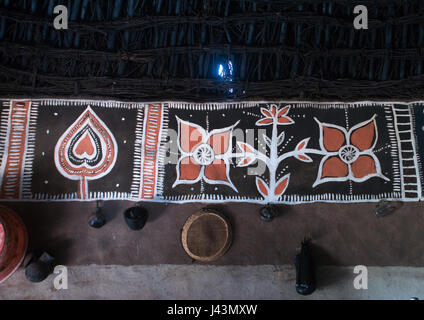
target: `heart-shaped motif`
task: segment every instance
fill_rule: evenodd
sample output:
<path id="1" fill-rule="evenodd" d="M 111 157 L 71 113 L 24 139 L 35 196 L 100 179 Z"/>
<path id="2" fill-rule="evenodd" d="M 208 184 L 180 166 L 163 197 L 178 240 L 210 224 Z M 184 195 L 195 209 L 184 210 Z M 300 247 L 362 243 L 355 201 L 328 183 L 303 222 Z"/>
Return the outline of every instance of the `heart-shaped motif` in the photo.
<path id="1" fill-rule="evenodd" d="M 84 112 L 69 126 L 59 139 L 55 148 L 55 164 L 60 173 L 67 178 L 73 180 L 78 180 L 78 198 L 85 199 L 89 198 L 88 187 L 88 181 L 100 178 L 108 174 L 115 164 L 118 150 L 115 138 L 103 121 L 99 118 L 89 105 Z"/>
<path id="2" fill-rule="evenodd" d="M 76 155 L 83 156 L 85 152 L 85 154 L 90 157 L 94 154 L 95 150 L 95 146 L 93 144 L 92 139 L 90 139 L 89 134 L 87 131 L 83 136 L 84 137 L 80 138 L 75 147 L 74 151 Z"/>

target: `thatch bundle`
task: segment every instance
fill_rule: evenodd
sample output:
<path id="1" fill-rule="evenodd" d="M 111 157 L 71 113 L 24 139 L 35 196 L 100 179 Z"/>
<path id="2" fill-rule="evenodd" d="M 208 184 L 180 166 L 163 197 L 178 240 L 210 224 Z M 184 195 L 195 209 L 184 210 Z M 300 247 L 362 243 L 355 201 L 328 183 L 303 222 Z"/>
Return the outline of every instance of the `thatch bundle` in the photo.
<path id="1" fill-rule="evenodd" d="M 185 100 L 206 101 L 290 98 L 335 100 L 346 99 L 418 99 L 424 96 L 423 60 L 424 56 L 424 0 L 347 1 L 285 0 L 276 1 L 242 0 L 41 0 L 0 0 L 0 95 L 7 96 L 109 97 L 124 100 Z M 53 7 L 60 4 L 68 6 L 69 30 L 55 30 L 53 26 Z M 353 29 L 354 5 L 367 5 L 369 20 L 369 30 Z M 228 60 L 233 64 L 232 78 L 218 76 L 218 65 L 228 66 Z"/>

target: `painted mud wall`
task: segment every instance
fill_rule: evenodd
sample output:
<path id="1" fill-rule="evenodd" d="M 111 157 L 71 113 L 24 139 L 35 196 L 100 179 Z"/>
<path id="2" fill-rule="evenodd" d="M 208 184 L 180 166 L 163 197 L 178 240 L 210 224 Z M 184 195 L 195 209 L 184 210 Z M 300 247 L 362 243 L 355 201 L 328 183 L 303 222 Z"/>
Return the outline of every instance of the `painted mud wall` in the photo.
<path id="1" fill-rule="evenodd" d="M 263 203 L 273 202 L 293 204 L 318 201 L 339 202 L 377 201 L 384 198 L 418 202 L 422 197 L 422 167 L 421 163 L 424 117 L 424 103 L 370 102 L 344 103 L 290 102 L 189 103 L 179 102 L 141 103 L 95 100 L 56 100 L 52 99 L 16 100 L 1 101 L 0 151 L 1 167 L 1 200 L 72 201 L 103 199 L 121 199 L 172 202 L 208 202 L 239 201 Z"/>

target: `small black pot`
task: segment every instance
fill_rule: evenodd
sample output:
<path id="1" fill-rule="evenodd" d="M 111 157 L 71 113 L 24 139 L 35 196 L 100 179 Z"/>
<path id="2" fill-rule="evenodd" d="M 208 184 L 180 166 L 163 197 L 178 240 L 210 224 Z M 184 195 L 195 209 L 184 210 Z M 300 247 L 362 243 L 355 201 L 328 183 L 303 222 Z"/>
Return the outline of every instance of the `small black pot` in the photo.
<path id="1" fill-rule="evenodd" d="M 53 272 L 54 264 L 54 258 L 47 253 L 43 253 L 38 259 L 33 259 L 25 269 L 25 275 L 28 280 L 32 282 L 40 282 L 44 280 Z"/>
<path id="2" fill-rule="evenodd" d="M 273 220 L 277 215 L 277 213 L 274 206 L 270 205 L 269 205 L 262 207 L 260 210 L 260 216 L 263 221 L 269 222 Z"/>
<path id="3" fill-rule="evenodd" d="M 100 208 L 97 208 L 95 213 L 90 216 L 89 219 L 89 226 L 93 227 L 94 228 L 100 228 L 106 224 L 106 219 Z"/>
<path id="4" fill-rule="evenodd" d="M 142 229 L 147 221 L 148 217 L 148 212 L 145 208 L 138 206 L 134 206 L 136 207 L 131 207 L 126 210 L 125 209 L 124 216 L 125 220 L 130 229 L 134 230 L 138 230 Z"/>

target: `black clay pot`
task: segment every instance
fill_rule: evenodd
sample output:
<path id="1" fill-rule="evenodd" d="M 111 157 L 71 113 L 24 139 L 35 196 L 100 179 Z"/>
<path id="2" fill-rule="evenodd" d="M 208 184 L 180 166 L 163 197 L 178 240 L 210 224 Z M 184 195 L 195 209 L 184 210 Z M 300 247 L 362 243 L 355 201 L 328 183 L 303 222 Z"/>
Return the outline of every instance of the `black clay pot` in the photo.
<path id="1" fill-rule="evenodd" d="M 295 256 L 296 278 L 296 290 L 299 294 L 304 295 L 308 295 L 314 292 L 316 287 L 315 276 L 315 270 L 312 256 L 311 251 L 310 242 L 306 240 L 302 242 L 301 252 Z"/>
<path id="2" fill-rule="evenodd" d="M 36 259 L 29 263 L 29 264 L 25 269 L 25 275 L 28 280 L 32 282 L 40 282 L 46 279 L 48 275 L 52 273 L 54 266 L 54 258 L 47 253 L 43 253 L 40 258 Z"/>
<path id="3" fill-rule="evenodd" d="M 89 219 L 89 226 L 93 227 L 94 228 L 100 228 L 106 224 L 106 220 L 105 217 L 101 211 L 101 209 L 99 208 L 97 208 L 95 213 L 90 216 Z"/>
<path id="4" fill-rule="evenodd" d="M 275 209 L 272 205 L 268 205 L 263 207 L 260 209 L 260 216 L 263 221 L 269 222 L 273 220 L 277 215 L 277 213 Z"/>
<path id="5" fill-rule="evenodd" d="M 144 208 L 139 206 L 135 206 L 135 207 L 128 208 L 124 213 L 124 217 L 126 222 L 130 229 L 134 230 L 138 230 L 142 229 L 147 221 L 148 217 L 148 211 Z"/>

